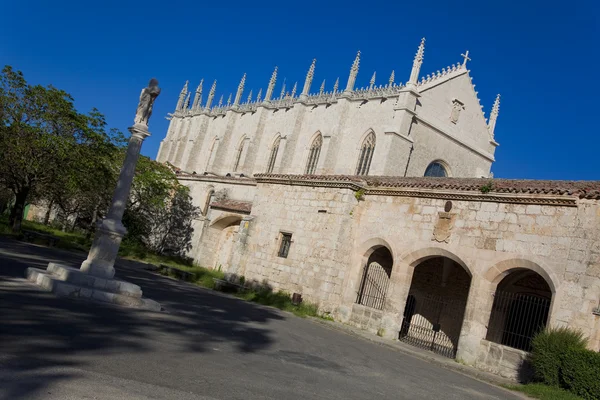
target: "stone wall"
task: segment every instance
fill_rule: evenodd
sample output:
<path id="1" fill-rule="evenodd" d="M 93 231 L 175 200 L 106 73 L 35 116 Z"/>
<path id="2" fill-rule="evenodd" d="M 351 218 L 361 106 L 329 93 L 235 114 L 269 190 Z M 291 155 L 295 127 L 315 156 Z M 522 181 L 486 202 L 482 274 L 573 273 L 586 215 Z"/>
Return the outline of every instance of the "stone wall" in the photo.
<path id="1" fill-rule="evenodd" d="M 318 302 L 323 310 L 331 311 L 340 304 L 342 289 L 352 248 L 352 239 L 353 227 L 350 223 L 351 219 L 352 203 L 356 202 L 352 190 L 334 188 L 290 186 L 263 184 L 258 187 L 252 210 L 253 219 L 245 252 L 245 262 L 243 273 L 247 278 L 259 281 L 265 280 L 275 289 L 301 293 L 306 301 Z M 292 233 L 292 242 L 287 259 L 278 256 L 281 232 Z"/>
<path id="2" fill-rule="evenodd" d="M 271 147 L 275 137 L 280 136 L 282 140 L 273 172 L 283 174 L 302 174 L 305 170 L 311 141 L 319 132 L 324 136 L 317 173 L 324 174 L 355 174 L 363 138 L 371 131 L 376 135 L 376 146 L 369 173 L 373 175 L 422 176 L 428 164 L 436 160 L 444 160 L 454 177 L 480 177 L 489 175 L 496 145 L 489 132 L 477 97 L 466 69 L 423 86 L 417 91 L 406 89 L 389 97 L 366 99 L 354 97 L 350 93 L 338 94 L 330 104 L 306 104 L 298 100 L 287 105 L 261 104 L 253 112 L 245 112 L 235 108 L 229 108 L 214 115 L 207 112 L 177 110 L 174 114 L 167 135 L 161 144 L 157 160 L 169 162 L 185 171 L 201 173 L 208 171 L 221 175 L 232 173 L 240 140 L 246 136 L 248 148 L 241 171 L 247 175 L 266 172 Z M 456 122 L 451 120 L 454 99 L 459 99 L 463 105 Z"/>
<path id="3" fill-rule="evenodd" d="M 432 287 L 437 294 L 465 301 L 464 318 L 457 317 L 456 326 L 451 327 L 446 320 L 448 336 L 458 337 L 457 357 L 470 364 L 496 365 L 497 358 L 488 358 L 481 352 L 490 352 L 490 345 L 483 346 L 497 284 L 514 271 L 530 270 L 540 275 L 547 284 L 552 295 L 548 324 L 555 326 L 565 325 L 582 330 L 590 339 L 589 348 L 600 350 L 599 316 L 594 313 L 600 298 L 600 202 L 596 199 L 578 198 L 575 183 L 527 182 L 513 181 L 495 180 L 490 193 L 482 193 L 479 185 L 489 185 L 489 180 L 391 178 L 323 177 L 259 175 L 253 188 L 233 189 L 237 181 L 221 184 L 229 185 L 231 193 L 254 193 L 251 215 L 243 225 L 248 225 L 245 239 L 238 238 L 234 250 L 235 270 L 249 279 L 268 282 L 274 289 L 302 293 L 307 301 L 318 303 L 322 311 L 330 312 L 337 319 L 395 339 L 400 329 L 407 296 Z M 355 305 L 364 268 L 374 251 L 386 247 L 394 258 L 383 310 Z M 282 232 L 293 234 L 288 258 L 277 256 Z M 565 190 L 544 189 L 545 185 L 567 185 Z M 504 369 L 512 355 L 498 360 Z M 462 271 L 470 278 L 470 284 L 459 276 Z M 500 193 L 494 186 L 510 188 Z M 522 190 L 522 185 L 532 185 L 533 189 Z M 208 241 L 195 246 L 202 248 Z"/>

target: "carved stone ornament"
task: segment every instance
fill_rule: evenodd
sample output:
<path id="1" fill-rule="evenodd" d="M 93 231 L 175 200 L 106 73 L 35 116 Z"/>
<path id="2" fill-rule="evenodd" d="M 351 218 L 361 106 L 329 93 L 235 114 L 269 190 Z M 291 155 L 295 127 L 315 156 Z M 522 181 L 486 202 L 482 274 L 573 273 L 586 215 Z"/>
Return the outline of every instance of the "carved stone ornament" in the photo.
<path id="1" fill-rule="evenodd" d="M 438 216 L 438 220 L 434 228 L 432 241 L 440 242 L 449 243 L 450 238 L 452 229 L 454 225 L 455 215 L 447 212 L 439 212 Z"/>
<path id="2" fill-rule="evenodd" d="M 450 118 L 452 123 L 457 123 L 460 115 L 460 111 L 464 110 L 464 104 L 460 101 L 457 99 L 453 99 L 452 102 L 452 109 Z"/>
<path id="3" fill-rule="evenodd" d="M 153 104 L 156 98 L 160 94 L 161 90 L 158 86 L 158 81 L 154 78 L 150 80 L 148 87 L 147 87 L 142 90 L 134 121 L 136 125 L 141 125 L 148 126 L 148 122 L 152 114 Z"/>

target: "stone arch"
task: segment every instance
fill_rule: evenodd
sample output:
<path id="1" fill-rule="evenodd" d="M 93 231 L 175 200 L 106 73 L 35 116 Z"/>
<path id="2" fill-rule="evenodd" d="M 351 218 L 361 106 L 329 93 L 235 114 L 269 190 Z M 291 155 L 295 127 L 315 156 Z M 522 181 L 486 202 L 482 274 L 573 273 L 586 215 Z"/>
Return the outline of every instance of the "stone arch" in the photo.
<path id="1" fill-rule="evenodd" d="M 267 168 L 266 173 L 272 173 L 274 171 L 280 148 L 281 141 L 282 137 L 280 133 L 277 133 L 274 137 L 272 141 L 270 142 L 268 154 Z"/>
<path id="2" fill-rule="evenodd" d="M 374 135 L 377 140 L 377 136 L 373 128 L 368 128 L 361 136 L 358 142 L 357 141 L 357 146 L 356 148 L 359 152 L 360 150 L 362 145 L 369 135 Z"/>
<path id="3" fill-rule="evenodd" d="M 435 164 L 438 164 L 443 167 L 444 171 L 445 171 L 446 177 L 452 177 L 452 171 L 450 167 L 449 163 L 442 159 L 437 159 L 433 160 L 428 164 L 424 173 L 424 176 L 434 176 L 432 175 L 426 175 L 429 168 Z"/>
<path id="4" fill-rule="evenodd" d="M 219 229 L 223 229 L 227 227 L 233 225 L 238 224 L 242 221 L 242 216 L 233 214 L 228 214 L 220 216 L 213 221 L 211 222 L 210 227 L 212 228 Z"/>
<path id="5" fill-rule="evenodd" d="M 205 200 L 203 210 L 202 208 L 202 213 L 206 218 L 208 215 L 210 205 L 210 203 L 215 192 L 215 189 L 213 185 L 209 185 L 207 188 Z"/>
<path id="6" fill-rule="evenodd" d="M 525 269 L 533 271 L 540 275 L 545 280 L 554 296 L 559 282 L 555 274 L 535 262 L 521 258 L 512 258 L 501 261 L 490 267 L 484 275 L 484 278 L 494 285 L 496 285 L 512 272 L 519 269 Z"/>
<path id="7" fill-rule="evenodd" d="M 238 141 L 234 151 L 234 161 L 232 165 L 232 171 L 237 172 L 239 168 L 244 164 L 242 159 L 244 156 L 245 151 L 244 151 L 247 147 L 247 141 L 249 138 L 247 134 L 242 134 L 240 139 Z"/>
<path id="8" fill-rule="evenodd" d="M 371 128 L 364 133 L 359 142 L 357 162 L 356 164 L 355 175 L 368 175 L 371 165 L 376 146 L 377 141 L 377 137 L 374 130 Z"/>
<path id="9" fill-rule="evenodd" d="M 231 262 L 233 253 L 235 249 L 235 243 L 242 219 L 241 215 L 230 214 L 226 214 L 215 219 L 211 224 L 209 230 L 214 242 L 214 252 L 212 266 L 220 269 L 224 272 L 229 272 L 232 267 Z"/>
<path id="10" fill-rule="evenodd" d="M 306 147 L 307 156 L 305 160 L 305 174 L 310 175 L 314 174 L 317 170 L 323 144 L 323 136 L 320 131 L 317 131 L 311 138 Z"/>
<path id="11" fill-rule="evenodd" d="M 457 255 L 443 248 L 434 246 L 420 249 L 411 252 L 405 255 L 401 256 L 402 261 L 412 268 L 414 268 L 427 259 L 438 257 L 445 257 L 459 264 L 467 273 L 471 277 L 473 276 L 473 272 L 468 265 Z"/>
<path id="12" fill-rule="evenodd" d="M 430 350 L 451 358 L 456 356 L 472 285 L 473 272 L 462 258 L 450 251 L 444 248 L 432 246 L 408 252 L 400 258 L 408 269 L 410 281 L 402 313 L 402 321 L 398 339 L 413 345 Z"/>
<path id="13" fill-rule="evenodd" d="M 378 238 L 373 238 L 364 243 L 360 248 L 361 260 L 361 264 L 362 268 L 359 268 L 360 277 L 356 280 L 359 284 L 357 289 L 355 303 L 375 309 L 382 310 L 386 302 L 386 298 L 394 266 L 394 257 L 392 252 L 392 248 L 385 240 Z"/>
<path id="14" fill-rule="evenodd" d="M 489 269 L 484 276 L 493 288 L 493 300 L 487 325 L 486 340 L 506 346 L 526 351 L 531 350 L 531 341 L 535 334 L 547 325 L 556 293 L 556 278 L 540 265 L 527 259 L 514 258 L 501 261 Z"/>
<path id="15" fill-rule="evenodd" d="M 206 160 L 205 171 L 205 172 L 209 172 L 210 167 L 211 168 L 219 146 L 219 139 L 218 135 L 215 135 L 208 150 L 208 155 Z"/>

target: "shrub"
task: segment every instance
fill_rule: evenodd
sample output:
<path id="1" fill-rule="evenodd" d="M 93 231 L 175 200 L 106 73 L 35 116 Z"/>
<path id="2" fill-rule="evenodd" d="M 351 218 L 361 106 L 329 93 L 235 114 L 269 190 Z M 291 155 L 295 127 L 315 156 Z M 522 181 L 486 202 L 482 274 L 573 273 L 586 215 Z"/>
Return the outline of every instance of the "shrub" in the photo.
<path id="1" fill-rule="evenodd" d="M 565 352 L 562 359 L 561 374 L 562 382 L 566 389 L 579 396 L 585 399 L 600 399 L 600 354 L 586 349 L 570 349 Z"/>
<path id="2" fill-rule="evenodd" d="M 550 328 L 540 332 L 533 338 L 532 342 L 531 363 L 533 367 L 536 379 L 548 385 L 557 387 L 560 383 L 560 373 L 561 361 L 565 353 L 570 349 L 586 349 L 586 340 L 582 332 L 564 327 L 558 328 Z"/>

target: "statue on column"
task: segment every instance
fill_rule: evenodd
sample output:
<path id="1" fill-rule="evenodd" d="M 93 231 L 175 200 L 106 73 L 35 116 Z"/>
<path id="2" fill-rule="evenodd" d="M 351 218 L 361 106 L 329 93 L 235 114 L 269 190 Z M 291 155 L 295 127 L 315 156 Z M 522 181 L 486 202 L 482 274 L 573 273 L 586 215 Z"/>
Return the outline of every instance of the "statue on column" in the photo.
<path id="1" fill-rule="evenodd" d="M 141 93 L 139 102 L 136 113 L 135 119 L 134 121 L 136 125 L 143 125 L 148 126 L 149 119 L 152 113 L 153 104 L 157 96 L 160 94 L 161 90 L 158 86 L 158 79 L 152 78 L 149 83 L 148 87 L 144 88 Z"/>

